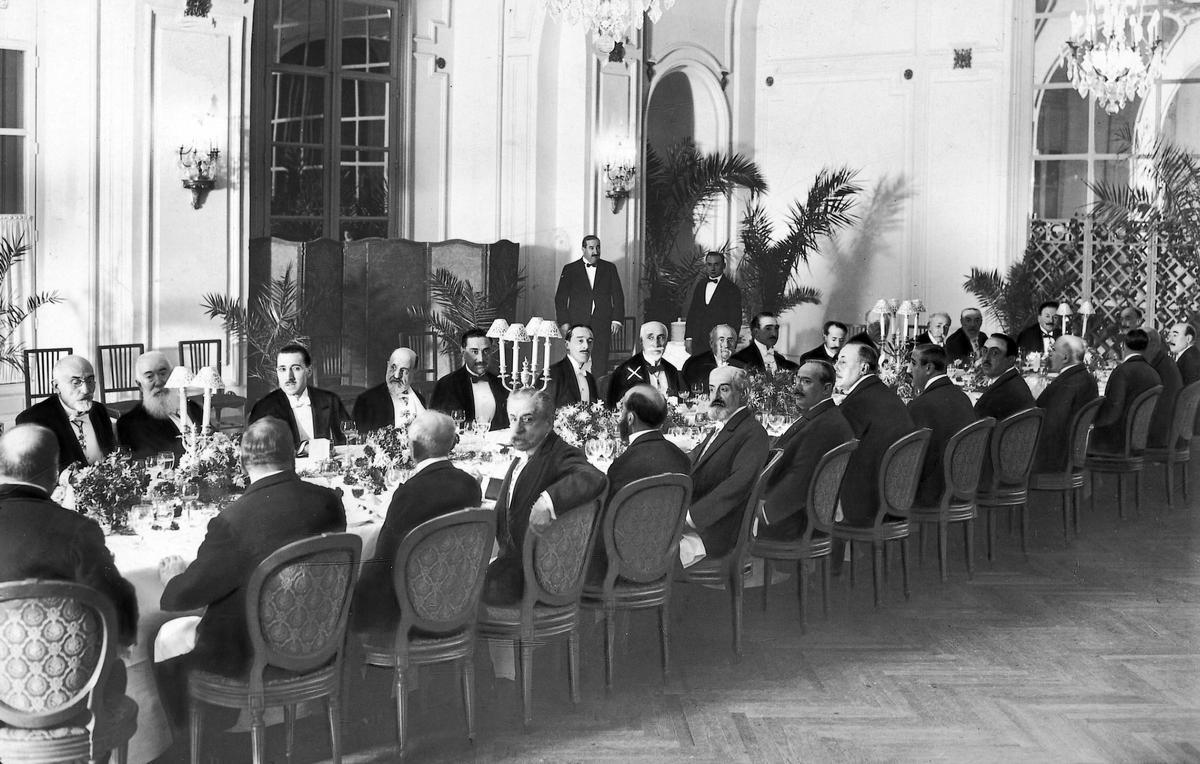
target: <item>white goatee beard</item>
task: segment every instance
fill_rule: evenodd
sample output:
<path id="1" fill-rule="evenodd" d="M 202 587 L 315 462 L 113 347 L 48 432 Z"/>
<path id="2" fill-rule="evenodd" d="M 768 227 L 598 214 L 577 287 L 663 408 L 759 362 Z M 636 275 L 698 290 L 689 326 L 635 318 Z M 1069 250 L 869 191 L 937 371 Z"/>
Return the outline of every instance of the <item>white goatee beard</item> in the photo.
<path id="1" fill-rule="evenodd" d="M 152 417 L 159 419 L 168 419 L 173 413 L 177 413 L 175 402 L 173 402 L 170 392 L 164 389 L 160 389 L 143 398 L 143 406 Z"/>

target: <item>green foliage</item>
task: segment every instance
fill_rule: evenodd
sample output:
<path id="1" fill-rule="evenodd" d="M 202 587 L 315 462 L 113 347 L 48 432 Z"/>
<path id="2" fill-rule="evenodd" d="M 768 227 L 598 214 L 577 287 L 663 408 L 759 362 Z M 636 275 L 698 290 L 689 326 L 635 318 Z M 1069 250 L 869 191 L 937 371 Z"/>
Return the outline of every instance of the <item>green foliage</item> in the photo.
<path id="1" fill-rule="evenodd" d="M 788 211 L 786 235 L 774 241 L 774 228 L 762 205 L 749 202 L 739 231 L 743 253 L 736 272 L 736 279 L 742 294 L 743 309 L 748 317 L 764 310 L 779 313 L 803 303 L 820 304 L 820 290 L 796 282 L 799 266 L 807 264 L 821 242 L 836 232 L 857 222 L 857 217 L 850 212 L 862 187 L 856 184 L 857 171 L 845 167 L 832 170 L 825 168 L 819 172 L 803 203 L 795 202 Z"/>
<path id="2" fill-rule="evenodd" d="M 1177 145 L 1164 138 L 1159 138 L 1148 158 L 1139 161 L 1146 174 L 1146 182 L 1133 185 L 1102 182 L 1088 184 L 1096 194 L 1097 200 L 1091 212 L 1098 221 L 1106 224 L 1135 223 L 1164 225 L 1176 230 L 1186 242 L 1200 242 L 1200 163 L 1188 148 Z"/>
<path id="3" fill-rule="evenodd" d="M 1003 277 L 998 270 L 987 271 L 972 267 L 962 287 L 976 296 L 980 303 L 1000 325 L 1003 331 L 1014 338 L 1024 328 L 1035 320 L 1038 306 L 1043 301 L 1057 298 L 1066 292 L 1072 277 L 1060 268 L 1051 273 L 1047 279 L 1039 279 L 1029 260 L 1028 250 L 1020 261 L 1013 263 Z"/>
<path id="4" fill-rule="evenodd" d="M 441 353 L 453 358 L 452 369 L 461 364 L 461 351 L 459 340 L 462 333 L 473 327 L 487 329 L 500 312 L 501 307 L 515 301 L 524 289 L 524 276 L 518 273 L 515 277 L 505 274 L 502 279 L 494 284 L 490 292 L 476 291 L 469 280 L 460 278 L 447 269 L 439 268 L 432 275 L 429 284 L 432 306 L 419 305 L 407 307 L 407 312 L 437 334 L 440 341 Z"/>
<path id="5" fill-rule="evenodd" d="M 37 310 L 45 305 L 61 303 L 62 301 L 57 292 L 47 292 L 43 291 L 31 295 L 22 303 L 9 301 L 0 297 L 0 364 L 4 364 L 18 372 L 24 373 L 23 353 L 24 345 L 13 336 L 21 324 L 32 316 Z M 4 285 L 14 265 L 22 261 L 28 253 L 29 249 L 22 233 L 14 240 L 8 237 L 0 237 L 0 294 L 4 294 Z"/>

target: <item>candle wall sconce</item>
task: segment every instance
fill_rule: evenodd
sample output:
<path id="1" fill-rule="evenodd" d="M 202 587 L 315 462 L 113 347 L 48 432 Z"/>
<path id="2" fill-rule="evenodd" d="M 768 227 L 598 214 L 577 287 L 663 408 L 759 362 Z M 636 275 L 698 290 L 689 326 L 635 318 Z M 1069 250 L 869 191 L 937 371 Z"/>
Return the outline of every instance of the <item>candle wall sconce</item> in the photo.
<path id="1" fill-rule="evenodd" d="M 208 193 L 216 186 L 217 172 L 217 161 L 221 152 L 211 145 L 207 153 L 203 153 L 194 147 L 181 145 L 178 150 L 180 167 L 183 171 L 181 180 L 183 187 L 192 192 L 192 208 L 197 209 L 203 206 Z"/>

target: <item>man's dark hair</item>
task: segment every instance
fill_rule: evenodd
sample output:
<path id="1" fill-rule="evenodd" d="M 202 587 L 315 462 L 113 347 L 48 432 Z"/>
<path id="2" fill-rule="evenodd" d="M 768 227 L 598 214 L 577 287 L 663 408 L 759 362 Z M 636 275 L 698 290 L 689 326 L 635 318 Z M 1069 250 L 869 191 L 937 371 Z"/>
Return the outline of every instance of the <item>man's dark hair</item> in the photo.
<path id="1" fill-rule="evenodd" d="M 1144 329 L 1137 328 L 1127 331 L 1123 340 L 1126 347 L 1129 351 L 1141 353 L 1145 351 L 1149 344 L 1149 335 Z"/>
<path id="2" fill-rule="evenodd" d="M 1196 328 L 1190 324 L 1184 324 L 1184 333 L 1186 336 L 1194 339 L 1196 335 Z"/>
<path id="3" fill-rule="evenodd" d="M 241 453 L 242 463 L 247 466 L 252 466 L 292 468 L 295 462 L 295 452 L 296 446 L 289 426 L 278 417 L 267 416 L 250 424 L 243 433 L 241 441 Z"/>
<path id="4" fill-rule="evenodd" d="M 859 362 L 867 364 L 867 374 L 877 374 L 879 370 L 880 355 L 878 349 L 872 344 L 857 342 L 848 343 L 847 347 L 853 347 L 857 349 Z"/>
<path id="5" fill-rule="evenodd" d="M 867 332 L 861 332 L 846 340 L 843 346 L 852 344 L 857 345 L 865 345 L 877 349 L 877 345 L 876 343 Z"/>
<path id="6" fill-rule="evenodd" d="M 709 251 L 704 255 L 705 259 L 712 256 L 717 256 L 721 258 L 723 263 L 727 260 L 724 252 L 718 251 Z"/>
<path id="7" fill-rule="evenodd" d="M 583 237 L 581 241 L 581 248 L 586 247 L 587 242 L 593 239 L 600 243 L 600 238 L 594 234 L 588 234 Z"/>
<path id="8" fill-rule="evenodd" d="M 298 343 L 291 343 L 279 349 L 277 353 L 277 357 L 286 354 L 301 354 L 305 366 L 312 366 L 312 360 L 309 350 L 304 346 Z"/>
<path id="9" fill-rule="evenodd" d="M 768 311 L 762 311 L 754 316 L 751 320 L 750 327 L 752 330 L 756 330 L 760 328 L 760 319 L 769 317 L 772 318 L 778 318 L 775 313 Z"/>
<path id="10" fill-rule="evenodd" d="M 848 329 L 847 325 L 839 321 L 833 320 L 828 320 L 823 324 L 822 335 L 828 335 L 830 328 L 840 328 L 844 333 L 848 333 Z"/>
<path id="11" fill-rule="evenodd" d="M 1039 305 L 1036 312 L 1037 312 L 1038 316 L 1045 308 L 1050 307 L 1056 310 L 1059 308 L 1060 302 L 1053 300 L 1042 301 Z"/>
<path id="12" fill-rule="evenodd" d="M 946 371 L 948 363 L 948 357 L 944 347 L 935 344 L 929 343 L 919 345 L 914 349 L 915 359 L 919 365 L 932 364 L 936 373 L 943 373 Z"/>
<path id="13" fill-rule="evenodd" d="M 487 333 L 483 330 L 477 327 L 466 330 L 461 336 L 460 341 L 460 347 L 465 348 L 469 339 L 480 337 L 487 338 Z"/>
<path id="14" fill-rule="evenodd" d="M 590 324 L 584 323 L 577 323 L 570 326 L 564 338 L 565 341 L 570 341 L 575 330 L 581 328 L 587 330 L 595 335 L 595 333 Z"/>
<path id="15" fill-rule="evenodd" d="M 988 336 L 991 339 L 995 339 L 1005 344 L 1005 357 L 1016 358 L 1019 351 L 1019 347 L 1017 343 L 1013 338 L 1006 334 L 1000 333 L 994 333 Z"/>
<path id="16" fill-rule="evenodd" d="M 813 365 L 819 367 L 816 376 L 816 380 L 819 384 L 826 385 L 831 385 L 835 383 L 836 379 L 836 371 L 833 365 L 826 361 L 818 359 L 811 359 L 805 362 L 800 366 Z"/>
<path id="17" fill-rule="evenodd" d="M 660 395 L 656 398 L 639 389 L 635 388 L 630 390 L 625 399 L 625 406 L 628 411 L 634 414 L 637 419 L 650 427 L 657 429 L 667 420 L 667 404 L 665 398 Z"/>

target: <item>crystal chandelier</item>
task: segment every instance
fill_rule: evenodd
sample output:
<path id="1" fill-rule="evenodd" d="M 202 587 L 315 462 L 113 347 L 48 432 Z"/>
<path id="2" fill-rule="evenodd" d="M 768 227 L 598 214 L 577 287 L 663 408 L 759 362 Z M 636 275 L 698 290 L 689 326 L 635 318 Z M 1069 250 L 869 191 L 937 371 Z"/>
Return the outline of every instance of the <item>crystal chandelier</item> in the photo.
<path id="1" fill-rule="evenodd" d="M 658 22 L 663 12 L 674 6 L 675 0 L 543 0 L 552 18 L 575 26 L 584 25 L 593 36 L 594 45 L 600 53 L 607 54 L 620 42 L 626 39 L 633 29 L 641 30 L 644 16 L 648 16 L 651 22 Z"/>
<path id="2" fill-rule="evenodd" d="M 1158 77 L 1162 66 L 1164 44 L 1158 33 L 1160 15 L 1157 10 L 1151 15 L 1143 29 L 1144 0 L 1088 0 L 1086 16 L 1071 13 L 1071 35 L 1064 46 L 1063 58 L 1071 82 L 1084 98 L 1093 93 L 1108 114 L 1115 114 L 1135 97 L 1144 97 L 1153 81 Z"/>

